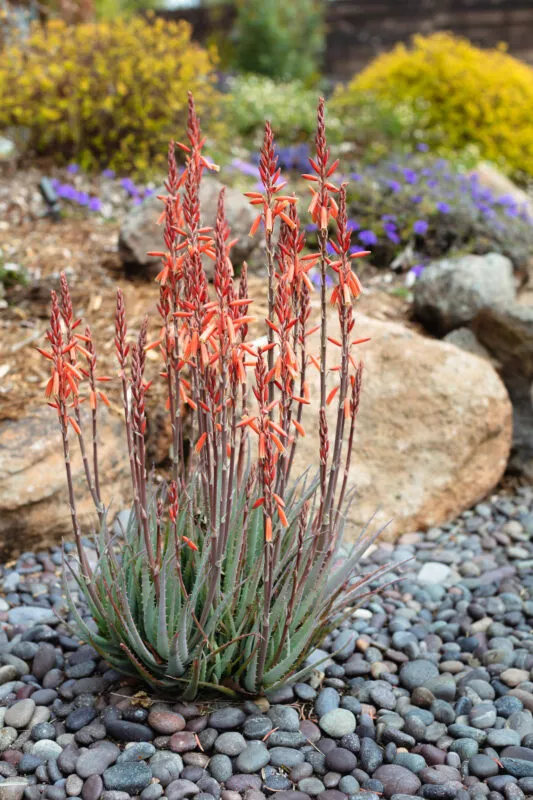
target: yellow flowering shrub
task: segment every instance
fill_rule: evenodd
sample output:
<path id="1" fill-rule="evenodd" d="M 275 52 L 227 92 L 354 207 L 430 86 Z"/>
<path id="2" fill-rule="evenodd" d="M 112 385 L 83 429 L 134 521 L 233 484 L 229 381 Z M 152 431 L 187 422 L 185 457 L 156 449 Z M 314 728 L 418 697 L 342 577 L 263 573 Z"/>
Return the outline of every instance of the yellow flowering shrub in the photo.
<path id="1" fill-rule="evenodd" d="M 411 47 L 400 44 L 391 51 L 378 57 L 346 86 L 337 91 L 334 102 L 335 109 L 345 119 L 353 112 L 351 123 L 357 128 L 356 111 L 362 102 L 409 105 L 416 124 L 416 133 L 442 149 L 455 152 L 471 147 L 477 148 L 481 157 L 499 163 L 510 171 L 533 173 L 533 126 L 530 121 L 533 105 L 533 69 L 500 49 L 483 50 L 474 46 L 468 41 L 443 32 L 427 36 L 415 36 Z"/>
<path id="2" fill-rule="evenodd" d="M 141 172 L 163 163 L 169 138 L 183 138 L 186 120 L 187 89 L 193 91 L 200 114 L 216 110 L 219 96 L 214 87 L 216 53 L 192 43 L 190 26 L 186 23 L 134 17 L 126 20 L 117 20 L 68 26 L 60 20 L 49 21 L 45 26 L 36 26 L 23 46 L 13 46 L 3 50 L 0 62 L 0 129 L 16 125 L 29 129 L 29 148 L 36 154 L 49 155 L 61 160 L 75 160 L 88 169 L 102 166 Z"/>

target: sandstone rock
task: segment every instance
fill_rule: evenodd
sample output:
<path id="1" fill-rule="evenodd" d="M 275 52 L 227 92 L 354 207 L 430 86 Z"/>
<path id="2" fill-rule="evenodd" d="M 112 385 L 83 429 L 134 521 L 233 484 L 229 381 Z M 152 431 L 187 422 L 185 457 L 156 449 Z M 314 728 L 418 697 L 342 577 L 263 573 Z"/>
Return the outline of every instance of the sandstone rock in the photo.
<path id="1" fill-rule="evenodd" d="M 414 286 L 414 313 L 427 329 L 439 335 L 443 335 L 454 329 L 469 324 L 480 309 L 492 306 L 500 302 L 512 302 L 515 297 L 515 286 L 512 263 L 509 259 L 499 253 L 492 253 L 485 255 L 471 255 L 433 262 L 424 271 Z"/>
<path id="2" fill-rule="evenodd" d="M 156 196 L 166 194 L 166 190 L 161 186 L 152 196 L 129 212 L 122 225 L 119 236 L 119 252 L 128 273 L 140 275 L 148 279 L 154 278 L 160 270 L 161 258 L 146 256 L 147 252 L 161 250 L 163 246 L 163 235 L 162 228 L 156 224 L 163 208 L 162 202 Z M 239 238 L 231 252 L 234 266 L 239 267 L 243 260 L 248 260 L 252 268 L 256 260 L 262 264 L 261 257 L 263 241 L 259 233 L 254 237 L 249 237 L 249 230 L 256 216 L 255 212 L 241 192 L 231 188 L 226 188 L 226 201 L 225 206 L 228 224 L 230 225 L 232 238 Z M 200 200 L 202 212 L 202 224 L 211 226 L 215 224 L 218 196 L 223 184 L 213 178 L 205 176 L 202 180 L 200 192 Z M 208 270 L 212 268 L 212 261 L 206 260 L 205 265 Z"/>
<path id="3" fill-rule="evenodd" d="M 377 523 L 392 520 L 384 537 L 441 524 L 476 503 L 496 485 L 504 472 L 511 444 L 512 409 L 505 387 L 490 363 L 446 343 L 426 338 L 399 324 L 376 320 L 357 314 L 357 336 L 372 336 L 372 341 L 360 347 L 359 355 L 365 362 L 362 396 L 349 483 L 357 486 L 357 495 L 350 511 L 345 533 L 347 540 L 354 539 L 363 524 L 377 511 Z M 293 476 L 317 462 L 316 433 L 317 428 L 318 372 L 310 373 L 311 405 L 305 408 L 304 423 L 307 434 L 299 443 Z M 310 352 L 318 351 L 318 333 L 310 337 Z M 335 402 L 329 407 L 328 416 L 331 427 L 336 410 Z M 338 348 L 331 346 L 330 360 L 338 359 Z M 331 336 L 336 336 L 336 327 L 331 325 Z"/>
<path id="4" fill-rule="evenodd" d="M 480 184 L 491 191 L 495 198 L 506 196 L 511 197 L 519 207 L 525 209 L 533 218 L 533 202 L 530 195 L 519 187 L 490 164 L 484 162 L 477 165 L 473 172 L 478 178 Z"/>
<path id="5" fill-rule="evenodd" d="M 60 434 L 54 412 L 44 404 L 30 410 L 22 420 L 0 420 L 0 534 L 3 552 L 0 557 L 5 558 L 10 554 L 60 541 L 62 534 L 72 535 L 71 522 Z M 117 510 L 130 502 L 127 486 L 128 461 L 122 421 L 102 407 L 99 421 L 100 477 L 104 502 L 112 502 L 112 508 Z M 96 519 L 91 499 L 87 490 L 75 435 L 71 432 L 72 463 L 77 491 L 78 511 L 82 525 L 92 526 Z"/>
<path id="6" fill-rule="evenodd" d="M 481 311 L 473 322 L 473 328 L 477 338 L 500 364 L 500 372 L 508 390 L 513 404 L 513 447 L 510 465 L 511 470 L 533 478 L 533 306 L 525 306 L 514 302 Z"/>

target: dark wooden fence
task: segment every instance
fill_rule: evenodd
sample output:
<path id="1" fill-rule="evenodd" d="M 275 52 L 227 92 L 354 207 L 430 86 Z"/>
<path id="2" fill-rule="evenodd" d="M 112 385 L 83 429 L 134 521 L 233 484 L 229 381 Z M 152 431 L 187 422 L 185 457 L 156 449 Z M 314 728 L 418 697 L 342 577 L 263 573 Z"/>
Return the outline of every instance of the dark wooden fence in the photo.
<path id="1" fill-rule="evenodd" d="M 533 63 L 533 0 L 326 0 L 327 44 L 325 58 L 325 72 L 331 79 L 344 80 L 363 67 L 378 53 L 389 49 L 399 41 L 408 41 L 415 32 L 426 34 L 441 30 L 451 31 L 468 38 L 480 46 L 491 47 L 505 41 L 511 53 Z M 215 32 L 226 34 L 230 32 L 235 13 L 232 5 L 161 12 L 168 18 L 185 18 L 192 24 L 195 38 L 204 41 Z"/>

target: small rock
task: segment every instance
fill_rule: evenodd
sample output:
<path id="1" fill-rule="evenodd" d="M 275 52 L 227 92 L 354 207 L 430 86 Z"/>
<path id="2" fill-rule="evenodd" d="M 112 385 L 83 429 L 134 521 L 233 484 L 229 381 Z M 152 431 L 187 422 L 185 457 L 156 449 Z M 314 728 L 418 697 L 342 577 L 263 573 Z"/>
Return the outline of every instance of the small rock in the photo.
<path id="1" fill-rule="evenodd" d="M 26 699 L 20 700 L 7 709 L 4 718 L 4 725 L 20 729 L 27 727 L 35 711 L 35 702 L 30 698 Z"/>
<path id="2" fill-rule="evenodd" d="M 422 567 L 417 576 L 417 581 L 422 584 L 443 584 L 447 582 L 451 574 L 451 570 L 450 567 L 439 562 L 426 562 Z"/>
<path id="3" fill-rule="evenodd" d="M 153 731 L 147 726 L 142 724 L 121 719 L 114 719 L 110 718 L 105 720 L 105 726 L 108 734 L 113 738 L 119 741 L 132 742 L 151 741 L 154 737 Z"/>
<path id="4" fill-rule="evenodd" d="M 421 785 L 420 779 L 406 768 L 392 764 L 387 764 L 379 767 L 372 776 L 383 784 L 383 796 L 390 799 L 394 794 L 400 793 L 410 795 L 415 795 L 418 791 Z"/>
<path id="5" fill-rule="evenodd" d="M 248 774 L 257 772 L 271 762 L 271 754 L 268 750 L 263 742 L 253 740 L 248 743 L 246 747 L 238 756 L 235 763 L 237 771 L 241 773 Z M 301 756 L 300 761 L 303 761 L 303 756 Z M 279 750 L 284 748 L 276 748 Z"/>
<path id="6" fill-rule="evenodd" d="M 430 678 L 435 678 L 440 674 L 437 666 L 434 662 L 423 659 L 416 659 L 402 665 L 400 672 L 400 682 L 406 688 L 411 691 L 421 686 Z"/>
<path id="7" fill-rule="evenodd" d="M 81 753 L 77 759 L 75 765 L 75 770 L 80 777 L 85 779 L 95 774 L 102 775 L 106 769 L 112 765 L 118 758 L 120 751 L 118 747 L 110 742 L 103 742 Z"/>
<path id="8" fill-rule="evenodd" d="M 235 732 L 230 732 L 228 731 L 217 737 L 214 745 L 216 752 L 224 754 L 232 757 L 237 756 L 247 748 L 247 743 L 242 734 Z"/>
<path id="9" fill-rule="evenodd" d="M 0 783 L 0 800 L 22 800 L 23 795 L 29 779 L 21 777 L 9 777 Z"/>
<path id="10" fill-rule="evenodd" d="M 115 765 L 107 769 L 103 772 L 103 781 L 107 789 L 113 790 L 124 791 L 131 795 L 137 795 L 149 784 L 152 778 L 152 772 L 150 768 L 146 763 L 140 762 L 124 762 Z"/>
<path id="11" fill-rule="evenodd" d="M 226 707 L 218 710 L 209 715 L 208 723 L 209 727 L 215 728 L 217 730 L 231 730 L 239 728 L 247 717 L 242 709 L 235 707 Z"/>
<path id="12" fill-rule="evenodd" d="M 176 732 L 184 730 L 186 722 L 182 715 L 174 712 L 158 711 L 151 711 L 146 722 L 150 725 L 156 733 L 166 735 L 171 735 Z"/>
<path id="13" fill-rule="evenodd" d="M 350 711 L 341 708 L 337 708 L 328 712 L 319 719 L 319 726 L 327 735 L 336 738 L 340 738 L 355 731 L 356 721 L 354 714 Z"/>

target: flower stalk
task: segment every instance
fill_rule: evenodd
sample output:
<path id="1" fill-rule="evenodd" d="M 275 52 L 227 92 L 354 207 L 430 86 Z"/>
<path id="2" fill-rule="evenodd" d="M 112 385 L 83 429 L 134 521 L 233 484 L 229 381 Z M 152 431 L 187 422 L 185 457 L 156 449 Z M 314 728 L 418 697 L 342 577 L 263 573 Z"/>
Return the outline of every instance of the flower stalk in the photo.
<path id="1" fill-rule="evenodd" d="M 42 351 L 53 367 L 46 394 L 57 411 L 62 436 L 73 525 L 80 565 L 78 579 L 96 623 L 96 635 L 72 601 L 69 607 L 81 633 L 114 667 L 190 698 L 202 687 L 218 685 L 226 692 L 236 689 L 254 694 L 305 672 L 305 657 L 331 624 L 337 624 L 353 600 L 369 590 L 366 577 L 352 582 L 361 550 L 372 537 L 362 534 L 359 547 L 338 567 L 337 554 L 346 516 L 346 499 L 363 370 L 353 351 L 367 339 L 354 339 L 353 304 L 362 289 L 352 269 L 345 186 L 336 187 L 331 181 L 338 163 L 331 160 L 326 138 L 324 100 L 318 102 L 316 156 L 310 160 L 311 218 L 319 227 L 319 252 L 307 252 L 295 195 L 281 193 L 286 184 L 281 178 L 271 126 L 267 122 L 260 162 L 261 190 L 245 194 L 258 212 L 250 234 L 264 228 L 268 274 L 268 309 L 265 321 L 266 345 L 249 339 L 255 319 L 246 263 L 236 283 L 232 261 L 233 242 L 226 216 L 224 189 L 220 192 L 215 220 L 203 220 L 199 189 L 204 171 L 217 169 L 202 153 L 205 143 L 193 99 L 189 96 L 188 143 L 170 143 L 161 223 L 163 245 L 158 283 L 159 332 L 150 342 L 145 319 L 135 342 L 130 342 L 123 293 L 117 290 L 115 343 L 132 487 L 132 511 L 119 554 L 110 535 L 98 460 L 98 414 L 108 398 L 99 388 L 96 352 L 90 329 L 76 335 L 66 279 L 62 278 L 62 307 L 53 292 L 48 351 Z M 167 480 L 156 485 L 149 477 L 145 440 L 150 410 L 146 355 L 149 348 L 159 351 L 171 429 L 172 465 Z M 76 432 L 88 485 L 99 517 L 98 565 L 92 573 L 83 547 L 76 510 L 69 447 L 69 427 Z M 318 429 L 317 474 L 292 475 L 307 420 Z M 320 318 L 316 327 L 311 323 L 313 285 L 308 274 L 317 267 L 320 273 Z M 81 402 L 89 400 L 93 463 L 85 451 Z M 315 409 L 309 386 L 309 373 L 319 370 L 320 397 Z M 339 338 L 332 336 L 329 306 L 336 310 Z M 319 330 L 319 353 L 311 352 L 312 335 Z M 178 149 L 186 162 L 180 173 L 176 156 Z M 212 287 L 208 279 L 207 264 L 212 264 Z M 337 385 L 327 394 L 332 375 Z M 330 273 L 335 277 L 329 298 Z"/>

